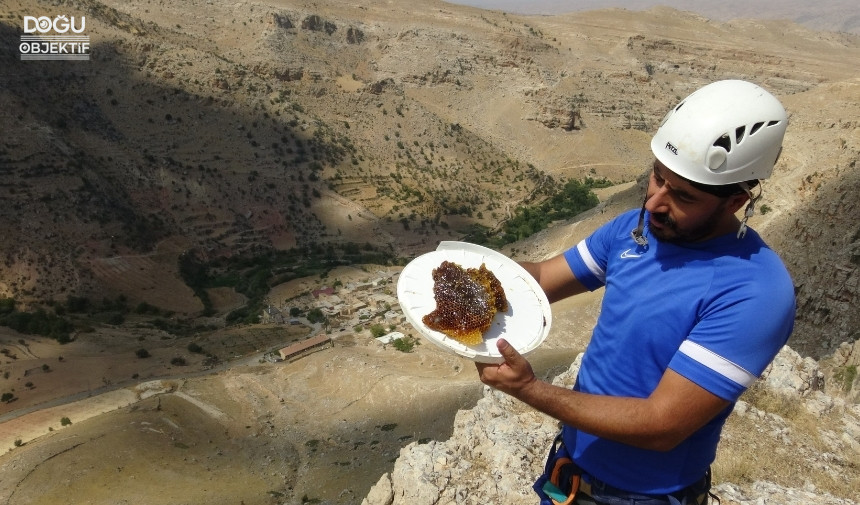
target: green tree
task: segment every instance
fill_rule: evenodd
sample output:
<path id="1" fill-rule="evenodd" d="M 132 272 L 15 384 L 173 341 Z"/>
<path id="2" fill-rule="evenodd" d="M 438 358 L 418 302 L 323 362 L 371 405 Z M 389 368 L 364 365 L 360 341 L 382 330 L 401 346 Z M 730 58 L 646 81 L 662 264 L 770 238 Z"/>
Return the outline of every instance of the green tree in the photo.
<path id="1" fill-rule="evenodd" d="M 86 312 L 90 309 L 91 305 L 90 300 L 85 297 L 67 296 L 66 307 L 69 312 L 76 313 L 82 313 Z"/>
<path id="2" fill-rule="evenodd" d="M 393 346 L 399 351 L 406 353 L 409 353 L 413 351 L 416 345 L 420 343 L 418 340 L 410 336 L 406 336 L 408 337 L 398 338 L 392 342 Z"/>
<path id="3" fill-rule="evenodd" d="M 312 323 L 321 323 L 327 319 L 321 309 L 315 307 L 308 312 L 307 319 Z"/>
<path id="4" fill-rule="evenodd" d="M 14 312 L 16 302 L 14 298 L 0 298 L 0 315 Z"/>
<path id="5" fill-rule="evenodd" d="M 378 338 L 384 336 L 387 332 L 383 325 L 379 324 L 375 324 L 370 327 L 370 329 L 371 333 L 374 338 Z"/>

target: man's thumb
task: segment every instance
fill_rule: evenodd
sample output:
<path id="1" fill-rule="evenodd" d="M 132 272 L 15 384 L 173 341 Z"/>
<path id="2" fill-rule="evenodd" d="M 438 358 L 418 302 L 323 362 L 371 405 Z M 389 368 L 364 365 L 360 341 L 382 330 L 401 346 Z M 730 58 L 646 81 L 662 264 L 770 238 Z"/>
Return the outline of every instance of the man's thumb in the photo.
<path id="1" fill-rule="evenodd" d="M 497 348 L 502 356 L 505 360 L 509 364 L 517 361 L 521 359 L 520 353 L 506 340 L 502 338 L 497 341 Z"/>

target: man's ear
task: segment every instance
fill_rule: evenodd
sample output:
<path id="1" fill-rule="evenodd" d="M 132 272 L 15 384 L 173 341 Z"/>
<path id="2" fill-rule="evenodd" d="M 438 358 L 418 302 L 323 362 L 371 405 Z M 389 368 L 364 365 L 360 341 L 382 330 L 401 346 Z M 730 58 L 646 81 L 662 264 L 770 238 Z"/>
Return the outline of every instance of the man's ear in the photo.
<path id="1" fill-rule="evenodd" d="M 738 212 L 749 200 L 749 196 L 745 193 L 739 193 L 741 194 L 736 194 L 729 197 L 726 204 L 728 209 L 734 214 Z"/>

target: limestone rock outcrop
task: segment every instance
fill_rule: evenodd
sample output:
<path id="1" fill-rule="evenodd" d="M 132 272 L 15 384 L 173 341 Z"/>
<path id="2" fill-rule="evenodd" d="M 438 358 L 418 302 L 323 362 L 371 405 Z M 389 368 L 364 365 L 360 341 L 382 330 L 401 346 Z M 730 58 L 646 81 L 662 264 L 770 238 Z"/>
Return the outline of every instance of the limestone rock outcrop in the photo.
<path id="1" fill-rule="evenodd" d="M 361 505 L 411 505 L 503 503 L 514 505 L 536 504 L 536 496 L 530 486 L 542 471 L 547 449 L 560 428 L 558 422 L 487 386 L 482 397 L 473 409 L 460 411 L 456 416 L 453 434 L 448 440 L 423 444 L 413 443 L 403 448 L 392 471 L 383 475 L 363 501 Z M 860 453 L 860 408 L 824 393 L 824 376 L 815 360 L 803 358 L 786 345 L 764 373 L 757 386 L 766 388 L 769 394 L 786 396 L 790 401 L 799 402 L 814 416 L 828 415 L 836 410 L 842 417 L 842 434 L 834 432 L 821 434 L 833 450 L 827 454 L 803 456 L 834 460 L 833 454 L 842 452 L 855 455 Z M 757 481 L 744 484 L 716 482 L 714 488 L 725 504 L 802 503 L 824 505 L 842 505 L 850 502 L 799 482 L 796 489 L 769 482 Z M 755 418 L 755 423 L 766 423 L 770 431 L 782 433 L 786 445 L 794 444 L 788 422 L 779 415 L 762 411 L 741 400 L 733 415 Z M 581 359 L 581 354 L 568 370 L 553 379 L 553 383 L 567 387 L 573 385 Z"/>

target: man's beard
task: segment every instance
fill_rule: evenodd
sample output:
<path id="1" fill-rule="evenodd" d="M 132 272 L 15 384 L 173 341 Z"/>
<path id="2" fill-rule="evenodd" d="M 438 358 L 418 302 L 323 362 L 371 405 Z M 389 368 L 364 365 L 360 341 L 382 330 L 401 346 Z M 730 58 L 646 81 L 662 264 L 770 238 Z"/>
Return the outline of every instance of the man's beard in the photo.
<path id="1" fill-rule="evenodd" d="M 665 213 L 652 213 L 651 218 L 665 227 L 661 230 L 654 227 L 650 227 L 650 233 L 656 238 L 661 241 L 671 243 L 685 243 L 696 242 L 712 234 L 716 228 L 722 213 L 723 207 L 722 203 L 704 222 L 692 229 L 686 230 L 679 228 L 677 222 Z"/>

